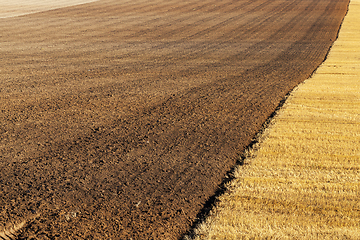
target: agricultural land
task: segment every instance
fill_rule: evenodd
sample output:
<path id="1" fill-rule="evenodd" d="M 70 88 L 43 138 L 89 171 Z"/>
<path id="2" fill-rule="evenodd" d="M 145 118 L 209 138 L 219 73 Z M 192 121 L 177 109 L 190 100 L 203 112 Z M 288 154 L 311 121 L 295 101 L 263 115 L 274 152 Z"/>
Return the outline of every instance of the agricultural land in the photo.
<path id="1" fill-rule="evenodd" d="M 0 1 L 0 118 L 0 237 L 12 239 L 178 239 L 184 236 L 200 216 L 228 172 L 236 163 L 269 117 L 288 93 L 311 75 L 324 60 L 337 35 L 349 4 L 348 0 L 105 0 L 86 2 L 52 1 L 28 1 L 24 8 L 24 1 Z M 331 185 L 321 182 L 319 187 L 330 191 L 355 189 L 356 185 L 336 185 L 335 179 L 338 175 L 328 173 Z M 314 164 L 314 171 L 320 171 L 318 165 L 343 167 L 343 161 L 324 160 Z M 259 166 L 259 170 L 251 173 L 261 174 L 259 181 L 273 186 L 261 178 L 266 168 L 254 163 L 247 168 Z M 350 111 L 339 115 L 339 121 L 350 121 L 355 113 Z M 358 136 L 349 129 L 345 130 L 347 140 L 356 140 Z M 350 167 L 357 160 L 340 154 Z M 292 161 L 287 164 L 307 165 L 306 160 Z M 239 201 L 252 207 L 252 198 Z M 355 107 L 353 100 L 349 100 L 348 108 Z M 313 182 L 308 182 L 309 191 L 313 191 Z M 330 74 L 336 68 L 326 68 Z M 313 133 L 305 133 L 311 140 Z M 311 172 L 304 172 L 304 180 Z M 352 124 L 343 124 L 344 129 Z M 335 224 L 344 224 L 341 219 Z M 269 162 L 276 166 L 281 163 Z M 331 110 L 323 109 L 324 114 Z M 319 114 L 316 108 L 312 113 Z"/>

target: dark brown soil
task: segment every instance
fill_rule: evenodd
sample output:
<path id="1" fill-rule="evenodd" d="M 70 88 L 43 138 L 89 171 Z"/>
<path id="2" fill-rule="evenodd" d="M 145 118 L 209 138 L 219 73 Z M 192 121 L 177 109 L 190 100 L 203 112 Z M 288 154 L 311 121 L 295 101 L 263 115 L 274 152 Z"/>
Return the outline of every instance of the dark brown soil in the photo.
<path id="1" fill-rule="evenodd" d="M 101 0 L 97 2 L 13 18 L 0 19 L 0 192 L 0 229 L 10 230 L 21 239 L 179 239 L 189 228 L 209 197 L 213 195 L 228 170 L 233 166 L 244 149 L 287 93 L 310 75 L 323 60 L 336 37 L 341 22 L 347 10 L 348 0 L 195 0 L 184 1 L 163 0 Z M 19 230 L 12 225 L 26 221 L 26 225 Z"/>

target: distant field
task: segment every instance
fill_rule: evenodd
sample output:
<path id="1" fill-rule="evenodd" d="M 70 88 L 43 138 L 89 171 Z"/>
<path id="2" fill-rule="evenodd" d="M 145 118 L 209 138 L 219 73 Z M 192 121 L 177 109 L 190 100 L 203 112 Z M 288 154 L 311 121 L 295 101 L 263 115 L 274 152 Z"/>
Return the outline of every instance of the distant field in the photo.
<path id="1" fill-rule="evenodd" d="M 360 87 L 360 60 L 359 56 L 360 46 L 360 0 L 351 0 L 349 11 L 343 23 L 338 39 L 333 46 L 327 59 L 310 79 L 293 91 L 284 106 L 260 138 L 260 143 L 249 152 L 244 165 L 237 168 L 234 181 L 229 184 L 227 192 L 219 197 L 219 201 L 205 222 L 195 229 L 195 239 L 360 239 Z"/>
<path id="2" fill-rule="evenodd" d="M 91 2 L 98 1 L 96 0 L 0 0 L 0 18 L 14 17 L 33 13 L 51 10 L 59 8 L 72 6 Z"/>

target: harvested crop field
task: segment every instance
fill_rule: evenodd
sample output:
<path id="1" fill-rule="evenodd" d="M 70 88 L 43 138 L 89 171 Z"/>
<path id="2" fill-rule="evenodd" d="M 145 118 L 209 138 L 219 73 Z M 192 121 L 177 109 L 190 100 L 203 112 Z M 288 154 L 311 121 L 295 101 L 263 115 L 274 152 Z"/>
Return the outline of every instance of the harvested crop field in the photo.
<path id="1" fill-rule="evenodd" d="M 335 38 L 347 10 L 348 0 L 271 0 L 177 1 L 146 0 L 127 1 L 101 0 L 94 2 L 20 16 L 0 19 L 0 120 L 0 191 L 0 234 L 14 235 L 13 239 L 177 239 L 185 234 L 210 196 L 214 194 L 226 173 L 233 167 L 239 156 L 288 92 L 311 75 L 323 60 Z"/>

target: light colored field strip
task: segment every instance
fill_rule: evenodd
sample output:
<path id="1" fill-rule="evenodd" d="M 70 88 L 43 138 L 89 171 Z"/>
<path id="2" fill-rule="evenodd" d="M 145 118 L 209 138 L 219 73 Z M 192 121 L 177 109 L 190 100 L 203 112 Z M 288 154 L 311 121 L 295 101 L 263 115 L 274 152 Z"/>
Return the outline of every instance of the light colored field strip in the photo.
<path id="1" fill-rule="evenodd" d="M 251 238 L 310 239 L 360 239 L 360 69 L 360 0 L 352 0 L 340 32 L 338 40 L 334 43 L 327 60 L 322 64 L 314 75 L 292 93 L 285 105 L 262 136 L 260 142 L 249 154 L 244 166 L 238 168 L 235 173 L 235 179 L 229 186 L 229 190 L 219 198 L 219 202 L 206 221 L 195 230 L 195 239 L 247 239 Z"/>
<path id="2" fill-rule="evenodd" d="M 51 10 L 59 8 L 77 5 L 92 2 L 99 1 L 97 0 L 0 0 L 0 18 L 4 18 L 24 15 L 34 13 Z"/>

